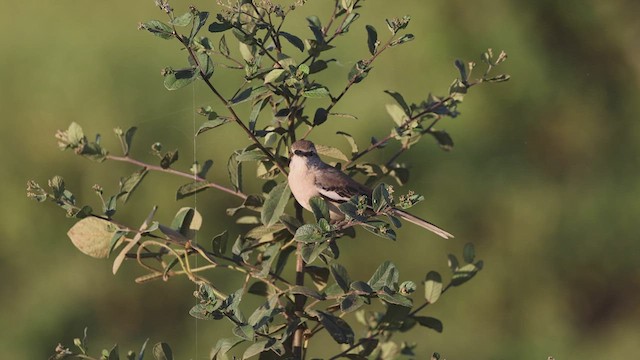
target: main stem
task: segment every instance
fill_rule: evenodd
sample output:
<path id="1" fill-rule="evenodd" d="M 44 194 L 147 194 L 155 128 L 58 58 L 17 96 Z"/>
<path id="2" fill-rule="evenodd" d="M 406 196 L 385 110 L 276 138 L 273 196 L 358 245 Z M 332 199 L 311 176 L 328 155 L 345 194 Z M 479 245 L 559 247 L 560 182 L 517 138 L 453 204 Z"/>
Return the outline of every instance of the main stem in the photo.
<path id="1" fill-rule="evenodd" d="M 293 355 L 296 360 L 303 360 L 304 336 L 304 326 L 301 322 L 298 326 L 294 334 L 293 341 Z M 298 241 L 296 256 L 296 269 L 295 286 L 304 286 L 304 272 L 305 264 L 302 255 L 302 249 L 303 243 Z M 300 318 L 304 312 L 304 305 L 306 300 L 306 296 L 301 294 L 296 294 L 294 303 L 295 307 L 296 318 Z M 302 208 L 299 203 L 295 202 L 296 212 L 296 217 L 300 220 L 302 220 Z"/>

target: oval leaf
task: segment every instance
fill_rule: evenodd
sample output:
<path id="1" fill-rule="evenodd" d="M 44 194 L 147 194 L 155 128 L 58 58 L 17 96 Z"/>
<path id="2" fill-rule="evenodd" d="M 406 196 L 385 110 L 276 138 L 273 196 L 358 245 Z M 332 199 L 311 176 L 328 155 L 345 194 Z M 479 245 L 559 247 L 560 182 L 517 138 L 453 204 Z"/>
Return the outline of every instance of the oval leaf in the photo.
<path id="1" fill-rule="evenodd" d="M 425 284 L 425 298 L 428 302 L 432 304 L 436 302 L 439 298 L 442 292 L 442 288 L 443 288 L 441 275 L 437 272 L 431 271 L 427 274 L 424 286 Z"/>
<path id="2" fill-rule="evenodd" d="M 86 217 L 77 222 L 67 233 L 75 247 L 85 254 L 95 258 L 107 258 L 111 247 L 111 241 L 116 231 L 109 221 L 94 217 Z"/>
<path id="3" fill-rule="evenodd" d="M 286 180 L 273 188 L 269 194 L 268 198 L 265 201 L 261 214 L 261 220 L 264 225 L 268 227 L 273 225 L 278 221 L 280 216 L 282 215 L 291 195 L 291 191 Z"/>

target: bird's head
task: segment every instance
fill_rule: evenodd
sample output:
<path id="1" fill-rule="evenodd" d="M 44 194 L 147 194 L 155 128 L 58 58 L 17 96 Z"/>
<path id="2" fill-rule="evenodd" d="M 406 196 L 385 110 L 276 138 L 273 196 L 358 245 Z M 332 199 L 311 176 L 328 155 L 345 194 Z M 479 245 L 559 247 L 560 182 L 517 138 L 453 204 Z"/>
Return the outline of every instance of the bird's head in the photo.
<path id="1" fill-rule="evenodd" d="M 317 151 L 314 145 L 311 141 L 305 140 L 298 140 L 291 145 L 291 158 L 297 157 L 306 158 L 317 158 Z"/>

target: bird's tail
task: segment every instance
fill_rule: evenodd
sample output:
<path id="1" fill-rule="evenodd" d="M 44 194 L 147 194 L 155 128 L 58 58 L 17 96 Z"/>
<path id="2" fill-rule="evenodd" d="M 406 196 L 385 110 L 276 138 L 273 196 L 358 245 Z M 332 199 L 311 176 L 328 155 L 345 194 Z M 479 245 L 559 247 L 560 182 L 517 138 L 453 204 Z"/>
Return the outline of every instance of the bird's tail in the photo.
<path id="1" fill-rule="evenodd" d="M 394 209 L 394 213 L 401 218 L 423 228 L 424 228 L 436 234 L 445 239 L 453 238 L 454 236 L 446 231 L 431 223 L 425 220 L 411 214 L 405 211 L 398 209 Z"/>

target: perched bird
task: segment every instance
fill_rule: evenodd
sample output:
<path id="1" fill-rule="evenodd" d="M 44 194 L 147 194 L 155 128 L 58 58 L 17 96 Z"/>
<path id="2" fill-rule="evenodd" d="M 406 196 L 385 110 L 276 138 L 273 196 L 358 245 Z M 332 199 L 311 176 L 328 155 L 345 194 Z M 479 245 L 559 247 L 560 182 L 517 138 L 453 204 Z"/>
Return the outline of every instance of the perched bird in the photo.
<path id="1" fill-rule="evenodd" d="M 306 140 L 298 140 L 291 145 L 291 154 L 288 179 L 289 186 L 295 198 L 301 206 L 310 211 L 311 207 L 309 203 L 310 199 L 315 196 L 320 196 L 328 201 L 332 220 L 338 220 L 345 218 L 336 205 L 348 201 L 353 195 L 365 195 L 371 200 L 372 190 L 354 180 L 339 170 L 323 162 L 319 157 L 313 143 Z M 403 219 L 426 229 L 446 239 L 454 236 L 429 222 L 400 209 L 393 208 L 393 214 Z"/>

